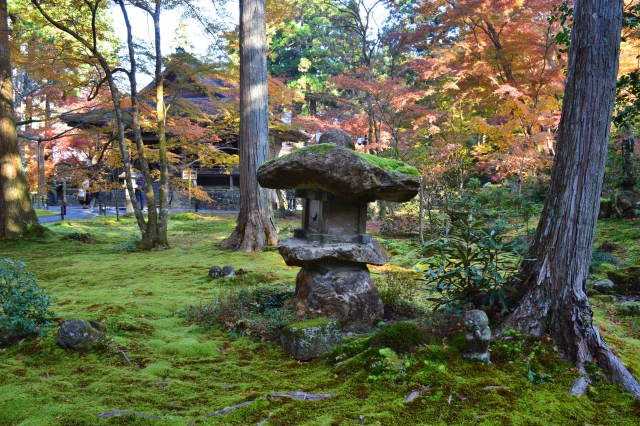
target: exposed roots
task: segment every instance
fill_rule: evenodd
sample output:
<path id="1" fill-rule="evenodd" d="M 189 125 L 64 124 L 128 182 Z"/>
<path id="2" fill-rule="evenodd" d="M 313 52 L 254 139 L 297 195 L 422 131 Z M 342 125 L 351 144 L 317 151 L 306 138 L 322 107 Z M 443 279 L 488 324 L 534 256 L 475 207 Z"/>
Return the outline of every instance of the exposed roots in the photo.
<path id="1" fill-rule="evenodd" d="M 592 321 L 592 313 L 585 293 L 580 289 L 574 289 L 570 286 L 560 295 L 545 294 L 545 283 L 535 283 L 529 290 L 514 311 L 499 325 L 494 334 L 498 338 L 505 330 L 516 329 L 531 336 L 542 337 L 546 334 L 550 335 L 564 358 L 575 363 L 576 367 L 584 374 L 584 380 L 576 380 L 572 389 L 572 394 L 579 394 L 584 392 L 590 380 L 586 363 L 592 363 L 598 366 L 613 382 L 618 384 L 626 391 L 632 394 L 636 399 L 640 400 L 640 384 L 603 341 L 597 328 Z"/>
<path id="2" fill-rule="evenodd" d="M 263 220 L 258 213 L 257 215 L 251 215 L 247 221 L 242 221 L 240 216 L 239 216 L 237 225 L 230 237 L 223 241 L 220 245 L 223 249 L 245 252 L 250 252 L 259 251 L 262 247 L 276 245 L 278 242 L 277 232 L 271 216 Z"/>

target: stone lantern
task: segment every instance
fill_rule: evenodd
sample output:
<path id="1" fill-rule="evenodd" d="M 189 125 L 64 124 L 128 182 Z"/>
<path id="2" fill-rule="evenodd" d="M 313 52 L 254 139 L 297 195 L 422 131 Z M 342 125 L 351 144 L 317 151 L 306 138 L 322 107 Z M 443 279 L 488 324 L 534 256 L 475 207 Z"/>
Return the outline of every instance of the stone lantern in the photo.
<path id="1" fill-rule="evenodd" d="M 379 242 L 366 233 L 367 203 L 377 200 L 407 202 L 418 193 L 419 179 L 405 172 L 417 174 L 416 170 L 400 162 L 386 162 L 395 166 L 395 170 L 386 170 L 376 165 L 377 157 L 360 155 L 351 150 L 330 144 L 320 144 L 303 148 L 291 154 L 265 163 L 258 169 L 258 181 L 262 187 L 277 189 L 296 189 L 296 197 L 303 198 L 302 226 L 294 230 L 294 236 L 280 241 L 279 250 L 287 265 L 301 267 L 296 280 L 296 291 L 292 303 L 300 315 L 338 319 L 345 330 L 367 329 L 383 316 L 383 307 L 377 288 L 371 279 L 367 264 L 384 265 L 388 259 L 386 252 Z"/>

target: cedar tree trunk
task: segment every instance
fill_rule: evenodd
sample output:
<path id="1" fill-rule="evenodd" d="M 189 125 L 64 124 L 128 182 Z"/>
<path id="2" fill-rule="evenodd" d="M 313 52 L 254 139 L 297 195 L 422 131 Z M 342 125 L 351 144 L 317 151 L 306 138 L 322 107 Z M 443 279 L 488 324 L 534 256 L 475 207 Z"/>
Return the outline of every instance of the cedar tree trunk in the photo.
<path id="1" fill-rule="evenodd" d="M 269 158 L 268 133 L 268 98 L 266 52 L 266 29 L 265 0 L 240 0 L 240 132 L 239 136 L 240 202 L 240 210 L 236 227 L 231 236 L 222 243 L 222 247 L 244 252 L 255 251 L 266 245 L 277 245 L 277 232 L 273 221 L 271 201 L 269 190 L 261 188 L 257 181 L 257 167 Z"/>
<path id="2" fill-rule="evenodd" d="M 519 304 L 505 320 L 498 331 L 514 328 L 535 336 L 550 335 L 565 358 L 572 361 L 586 375 L 585 362 L 594 362 L 624 389 L 639 399 L 640 385 L 604 343 L 593 321 L 585 287 L 595 234 L 613 106 L 618 67 L 623 0 L 578 0 L 575 5 L 566 84 L 557 144 L 557 154 L 553 168 L 550 188 L 528 258 L 532 259 L 523 265 Z M 580 378 L 574 384 L 573 393 L 584 393 L 588 379 Z"/>
<path id="3" fill-rule="evenodd" d="M 16 237 L 20 237 L 32 227 L 38 227 L 39 223 L 31 202 L 20 155 L 14 115 L 10 52 L 9 47 L 9 31 L 7 17 L 7 0 L 0 0 L 0 239 Z"/>

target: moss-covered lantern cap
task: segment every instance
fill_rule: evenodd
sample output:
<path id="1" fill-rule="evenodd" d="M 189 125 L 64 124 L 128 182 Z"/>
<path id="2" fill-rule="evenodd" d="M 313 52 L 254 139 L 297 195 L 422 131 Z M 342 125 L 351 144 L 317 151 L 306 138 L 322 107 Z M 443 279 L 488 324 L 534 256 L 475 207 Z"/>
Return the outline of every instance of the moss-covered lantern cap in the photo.
<path id="1" fill-rule="evenodd" d="M 381 158 L 367 154 L 360 154 L 348 149 L 330 144 L 317 144 L 300 149 L 288 155 L 265 162 L 258 168 L 258 181 L 262 187 L 277 189 L 319 189 L 343 197 L 359 197 L 368 196 L 371 202 L 375 199 L 398 202 L 407 202 L 417 195 L 419 188 L 418 170 L 399 161 Z"/>

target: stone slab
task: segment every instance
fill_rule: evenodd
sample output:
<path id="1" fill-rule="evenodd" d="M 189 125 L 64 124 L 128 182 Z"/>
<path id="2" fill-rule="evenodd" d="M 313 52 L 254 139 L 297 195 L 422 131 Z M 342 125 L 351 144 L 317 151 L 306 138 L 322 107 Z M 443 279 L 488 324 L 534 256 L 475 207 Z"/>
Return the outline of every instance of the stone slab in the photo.
<path id="1" fill-rule="evenodd" d="M 258 170 L 258 181 L 262 187 L 277 189 L 320 189 L 341 197 L 367 197 L 371 201 L 375 199 L 397 202 L 407 202 L 417 195 L 419 188 L 419 179 L 409 175 L 387 171 L 365 160 L 354 151 L 341 147 L 327 144 L 309 146 L 293 153 L 267 162 L 261 165 Z"/>
<path id="2" fill-rule="evenodd" d="M 365 244 L 357 243 L 338 243 L 322 244 L 319 242 L 312 243 L 307 240 L 293 237 L 281 240 L 278 245 L 279 252 L 288 266 L 299 266 L 304 267 L 311 263 L 325 262 L 329 261 L 352 262 L 364 264 L 383 265 L 389 260 L 386 251 L 377 240 L 372 238 L 369 243 Z"/>

